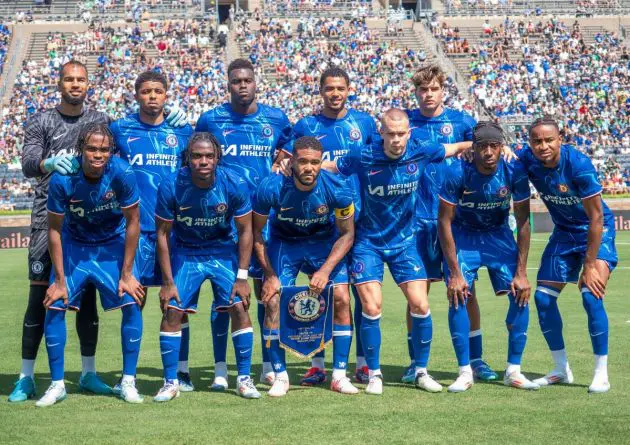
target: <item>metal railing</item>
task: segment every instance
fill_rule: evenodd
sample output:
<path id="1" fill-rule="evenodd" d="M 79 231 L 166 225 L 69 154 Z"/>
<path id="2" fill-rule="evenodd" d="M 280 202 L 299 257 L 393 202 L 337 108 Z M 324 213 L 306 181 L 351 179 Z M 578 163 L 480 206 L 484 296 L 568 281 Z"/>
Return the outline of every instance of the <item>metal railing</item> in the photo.
<path id="1" fill-rule="evenodd" d="M 505 2 L 505 4 L 493 5 L 488 5 L 484 2 L 477 1 L 475 4 L 468 4 L 467 0 L 459 0 L 460 5 L 455 6 L 452 1 L 446 0 L 444 3 L 444 10 L 441 15 L 450 16 L 480 16 L 497 15 L 501 16 L 510 15 L 519 15 L 527 13 L 534 15 L 538 9 L 543 14 L 569 14 L 579 16 L 608 15 L 620 15 L 630 13 L 630 0 L 618 0 L 607 5 L 603 4 L 592 6 L 585 6 L 578 4 L 579 2 L 571 0 L 518 0 Z"/>

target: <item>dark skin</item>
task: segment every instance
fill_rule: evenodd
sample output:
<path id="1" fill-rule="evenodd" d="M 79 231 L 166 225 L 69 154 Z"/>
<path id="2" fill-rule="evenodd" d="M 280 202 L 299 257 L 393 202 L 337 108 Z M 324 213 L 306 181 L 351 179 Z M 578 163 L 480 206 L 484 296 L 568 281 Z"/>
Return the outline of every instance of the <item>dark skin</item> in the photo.
<path id="1" fill-rule="evenodd" d="M 170 248 L 169 241 L 173 223 L 156 217 L 157 251 L 162 273 L 163 282 L 159 294 L 161 308 L 164 313 L 160 329 L 165 332 L 175 332 L 181 330 L 181 325 L 184 313 L 175 309 L 168 307 L 170 300 L 174 299 L 177 303 L 181 303 L 177 288 L 174 281 L 170 258 Z M 216 170 L 218 162 L 218 148 L 205 141 L 198 141 L 189 148 L 189 163 L 192 181 L 194 185 L 200 188 L 210 188 L 214 183 Z M 237 295 L 241 298 L 241 303 L 230 307 L 229 311 L 232 322 L 232 332 L 252 326 L 247 312 L 250 300 L 250 288 L 247 279 L 236 279 L 232 291 L 230 301 Z M 239 269 L 248 269 L 251 256 L 253 239 L 252 234 L 252 222 L 251 213 L 234 219 L 238 234 L 239 264 Z"/>
<path id="2" fill-rule="evenodd" d="M 144 289 L 132 274 L 134 260 L 140 232 L 139 204 L 137 203 L 129 207 L 122 208 L 126 223 L 124 257 L 118 287 L 118 293 L 121 299 L 126 292 L 140 305 L 145 295 Z M 63 250 L 61 238 L 64 216 L 49 211 L 48 216 L 49 227 L 48 232 L 48 246 L 55 273 L 55 282 L 48 288 L 44 302 L 45 307 L 49 308 L 55 301 L 62 299 L 64 304 L 68 304 L 68 295 L 65 278 L 63 262 Z M 89 181 L 98 182 L 102 176 L 106 165 L 111 155 L 111 141 L 105 136 L 96 134 L 88 137 L 86 144 L 82 152 L 83 162 L 82 167 L 84 175 Z"/>
<path id="3" fill-rule="evenodd" d="M 447 296 L 450 304 L 457 308 L 460 303 L 464 304 L 470 294 L 471 290 L 461 272 L 458 262 L 455 242 L 452 231 L 452 225 L 456 212 L 456 206 L 441 199 L 439 210 L 438 234 L 445 259 L 449 268 L 450 275 L 447 285 Z M 527 278 L 526 267 L 529 248 L 531 231 L 529 221 L 529 199 L 514 203 L 514 212 L 518 227 L 517 244 L 518 252 L 516 273 L 511 283 L 511 291 L 515 296 L 517 304 L 521 307 L 527 305 L 531 295 L 531 287 Z M 475 167 L 480 174 L 491 175 L 495 173 L 502 153 L 502 142 L 478 144 L 473 145 L 475 155 L 474 160 Z"/>
<path id="4" fill-rule="evenodd" d="M 167 92 L 165 87 L 161 82 L 153 81 L 148 81 L 142 83 L 136 91 L 135 94 L 135 98 L 139 105 L 139 114 L 140 120 L 144 123 L 152 125 L 160 125 L 164 120 L 164 108 L 167 98 Z"/>
<path id="5" fill-rule="evenodd" d="M 344 77 L 327 77 L 320 87 L 320 94 L 323 100 L 323 106 L 322 114 L 331 119 L 342 119 L 347 113 L 346 104 L 349 92 L 349 86 Z"/>
<path id="6" fill-rule="evenodd" d="M 277 327 L 278 321 L 280 281 L 270 262 L 263 234 L 263 230 L 266 225 L 268 217 L 264 215 L 254 214 L 254 250 L 264 272 L 265 278 L 262 288 L 262 300 L 265 305 L 265 326 L 271 328 Z M 340 235 L 335 242 L 324 264 L 311 276 L 309 286 L 315 293 L 321 293 L 329 282 L 330 275 L 339 262 L 346 256 L 354 241 L 354 225 L 353 214 L 349 214 L 344 219 L 336 218 L 336 225 Z M 316 185 L 322 163 L 322 152 L 311 149 L 301 149 L 296 151 L 292 161 L 293 180 L 297 189 L 304 191 L 311 191 Z M 335 323 L 350 323 L 349 300 L 348 284 L 334 287 L 335 311 Z"/>
<path id="7" fill-rule="evenodd" d="M 589 225 L 587 237 L 587 247 L 582 272 L 578 282 L 578 288 L 587 287 L 597 299 L 603 299 L 610 273 L 607 263 L 597 257 L 600 248 L 603 231 L 603 208 L 600 194 L 581 200 L 589 220 Z M 561 147 L 562 139 L 557 127 L 553 125 L 546 124 L 537 126 L 532 129 L 529 136 L 529 144 L 535 157 L 542 162 L 546 168 L 553 169 L 557 167 L 561 158 Z M 564 289 L 565 283 L 556 283 L 541 281 L 538 283 L 560 290 Z"/>

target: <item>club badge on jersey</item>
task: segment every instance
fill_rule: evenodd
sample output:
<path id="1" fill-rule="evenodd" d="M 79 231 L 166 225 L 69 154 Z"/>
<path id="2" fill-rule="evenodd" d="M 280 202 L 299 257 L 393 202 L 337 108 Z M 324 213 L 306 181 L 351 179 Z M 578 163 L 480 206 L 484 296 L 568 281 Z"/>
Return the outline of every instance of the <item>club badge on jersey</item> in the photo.
<path id="1" fill-rule="evenodd" d="M 306 359 L 311 357 L 323 349 L 332 341 L 333 323 L 333 288 L 329 286 L 319 295 L 309 290 L 307 286 L 300 287 L 282 287 L 280 293 L 280 321 L 279 338 L 280 346 L 299 358 Z"/>

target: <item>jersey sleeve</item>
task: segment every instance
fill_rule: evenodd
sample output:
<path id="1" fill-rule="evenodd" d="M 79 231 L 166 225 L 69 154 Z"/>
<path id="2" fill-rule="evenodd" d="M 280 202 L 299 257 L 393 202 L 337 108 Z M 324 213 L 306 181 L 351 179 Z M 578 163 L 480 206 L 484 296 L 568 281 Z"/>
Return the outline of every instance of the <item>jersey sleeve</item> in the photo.
<path id="1" fill-rule="evenodd" d="M 445 148 L 443 144 L 431 141 L 424 141 L 416 140 L 416 144 L 420 146 L 417 148 L 424 156 L 426 163 L 437 163 L 442 162 L 445 158 L 446 152 Z"/>
<path id="2" fill-rule="evenodd" d="M 288 153 L 293 153 L 284 148 L 293 141 L 293 129 L 287 115 L 283 113 L 280 121 L 280 133 L 277 145 L 277 149 L 285 151 Z"/>
<path id="3" fill-rule="evenodd" d="M 442 186 L 439 193 L 439 196 L 441 200 L 451 205 L 456 206 L 462 195 L 462 185 L 463 171 L 461 167 L 461 163 L 456 163 L 446 172 Z"/>
<path id="4" fill-rule="evenodd" d="M 43 159 L 43 155 L 45 146 L 45 135 L 43 127 L 41 124 L 41 115 L 37 114 L 27 121 L 25 128 L 24 142 L 21 159 L 22 163 L 22 169 L 24 176 L 30 178 L 44 176 L 40 169 L 40 164 Z"/>
<path id="5" fill-rule="evenodd" d="M 162 220 L 169 221 L 173 221 L 175 218 L 176 203 L 174 186 L 175 182 L 172 178 L 167 178 L 160 183 L 157 193 L 157 199 L 155 211 L 155 216 Z"/>
<path id="6" fill-rule="evenodd" d="M 376 140 L 375 136 L 378 132 L 375 122 L 371 115 L 367 114 L 365 118 L 365 130 L 366 134 L 365 141 L 366 144 L 372 144 Z"/>
<path id="7" fill-rule="evenodd" d="M 140 199 L 134 171 L 129 164 L 121 160 L 120 171 L 118 175 L 118 190 L 115 191 L 119 203 L 122 209 L 131 207 L 139 202 Z"/>
<path id="8" fill-rule="evenodd" d="M 273 195 L 270 185 L 271 180 L 269 180 L 273 177 L 269 177 L 263 181 L 258 187 L 254 195 L 252 206 L 254 213 L 264 216 L 268 216 L 272 207 L 274 202 Z"/>
<path id="9" fill-rule="evenodd" d="M 304 119 L 300 119 L 294 126 L 292 130 L 292 135 L 291 139 L 287 144 L 282 147 L 283 151 L 293 155 L 294 145 L 296 140 L 304 135 Z"/>
<path id="10" fill-rule="evenodd" d="M 464 141 L 472 141 L 473 139 L 473 131 L 476 124 L 477 123 L 475 119 L 467 113 L 464 113 L 463 126 L 464 124 Z"/>
<path id="11" fill-rule="evenodd" d="M 234 216 L 236 218 L 241 217 L 246 215 L 252 211 L 252 208 L 250 196 L 250 191 L 247 183 L 243 179 L 239 178 L 234 183 L 234 192 L 232 202 L 233 200 Z"/>
<path id="12" fill-rule="evenodd" d="M 579 153 L 575 162 L 571 162 L 573 174 L 573 182 L 577 189 L 578 196 L 582 199 L 586 199 L 599 194 L 602 192 L 602 187 L 598 179 L 597 173 L 590 159 Z"/>
<path id="13" fill-rule="evenodd" d="M 66 180 L 63 176 L 58 173 L 54 173 L 49 183 L 47 203 L 47 210 L 52 213 L 64 216 L 67 197 Z"/>
<path id="14" fill-rule="evenodd" d="M 353 193 L 346 181 L 338 177 L 333 183 L 336 181 L 334 195 L 335 201 L 334 210 L 336 219 L 347 219 L 353 217 L 355 212 L 353 200 Z"/>
<path id="15" fill-rule="evenodd" d="M 198 132 L 207 132 L 209 131 L 208 118 L 207 112 L 201 115 L 198 120 L 196 124 L 195 131 Z"/>
<path id="16" fill-rule="evenodd" d="M 336 157 L 335 164 L 339 173 L 345 176 L 348 176 L 356 173 L 360 162 L 360 154 L 359 150 L 351 149 L 349 152 L 342 156 Z"/>
<path id="17" fill-rule="evenodd" d="M 529 181 L 527 173 L 524 166 L 520 161 L 516 160 L 513 166 L 512 191 L 512 198 L 514 203 L 525 201 L 530 198 L 530 194 Z"/>
<path id="18" fill-rule="evenodd" d="M 119 120 L 112 122 L 109 126 L 110 132 L 111 130 L 113 137 L 114 135 L 114 147 L 112 153 L 116 155 L 120 155 L 120 145 L 118 141 L 120 132 Z"/>

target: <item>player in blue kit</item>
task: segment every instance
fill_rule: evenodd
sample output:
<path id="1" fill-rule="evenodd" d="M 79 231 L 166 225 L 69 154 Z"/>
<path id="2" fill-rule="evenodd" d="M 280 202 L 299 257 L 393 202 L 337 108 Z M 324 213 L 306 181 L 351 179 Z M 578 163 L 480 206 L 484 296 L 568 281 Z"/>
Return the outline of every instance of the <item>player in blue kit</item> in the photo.
<path id="1" fill-rule="evenodd" d="M 146 287 L 161 285 L 161 274 L 156 255 L 155 208 L 158 188 L 163 178 L 179 170 L 188 140 L 193 130 L 189 124 L 169 123 L 165 120 L 164 109 L 167 97 L 168 83 L 164 74 L 153 71 L 147 71 L 140 74 L 135 81 L 135 97 L 139 106 L 139 112 L 111 123 L 110 128 L 115 138 L 116 146 L 121 158 L 129 162 L 135 173 L 141 197 L 140 206 L 140 219 L 141 231 L 135 263 L 139 273 L 139 281 Z M 182 341 L 178 369 L 178 378 L 182 392 L 194 390 L 188 369 L 189 329 L 187 316 L 184 317 L 182 329 Z M 119 384 L 113 388 L 115 392 L 119 392 L 120 388 Z"/>
<path id="2" fill-rule="evenodd" d="M 65 309 L 80 310 L 82 290 L 90 283 L 98 289 L 103 307 L 106 311 L 121 308 L 122 312 L 121 332 L 123 355 L 123 373 L 121 399 L 131 403 L 143 402 L 135 387 L 135 377 L 142 333 L 142 318 L 139 305 L 144 297 L 144 290 L 135 277 L 134 258 L 140 230 L 138 205 L 139 199 L 134 173 L 125 161 L 112 156 L 114 139 L 106 124 L 93 123 L 85 126 L 80 133 L 77 144 L 79 172 L 68 176 L 54 174 L 50 182 L 47 208 L 49 216 L 49 249 L 54 267 L 44 304 L 48 309 L 45 322 L 45 333 L 52 383 L 37 405 L 42 407 L 51 405 L 66 398 L 64 380 L 64 349 L 66 341 Z"/>
<path id="3" fill-rule="evenodd" d="M 283 397 L 289 389 L 289 379 L 287 371 L 284 350 L 280 348 L 278 337 L 279 303 L 279 287 L 294 285 L 299 271 L 311 275 L 310 288 L 320 294 L 330 281 L 334 287 L 333 356 L 334 366 L 331 385 L 331 390 L 345 394 L 357 394 L 358 390 L 346 375 L 346 370 L 352 338 L 352 325 L 349 307 L 350 303 L 346 257 L 354 240 L 354 217 L 353 191 L 345 181 L 326 171 L 320 171 L 322 161 L 323 147 L 317 138 L 310 136 L 302 136 L 295 141 L 291 162 L 292 176 L 272 175 L 263 180 L 256 193 L 254 201 L 254 226 L 255 252 L 265 274 L 262 292 L 262 300 L 265 305 L 264 337 L 275 374 L 274 382 L 268 394 L 273 397 Z M 266 242 L 263 233 L 270 215 L 270 237 Z"/>
<path id="4" fill-rule="evenodd" d="M 380 131 L 382 139 L 337 159 L 335 163 L 325 163 L 323 168 L 346 175 L 357 174 L 360 182 L 362 208 L 357 227 L 354 246 L 352 250 L 351 277 L 359 293 L 363 307 L 361 327 L 362 342 L 369 371 L 369 382 L 365 391 L 370 394 L 382 394 L 383 384 L 379 358 L 381 338 L 380 324 L 382 295 L 381 284 L 386 262 L 395 281 L 403 292 L 411 308 L 413 326 L 412 335 L 417 370 L 416 386 L 432 392 L 440 392 L 442 388 L 426 371 L 429 355 L 432 333 L 432 323 L 425 283 L 427 276 L 418 251 L 415 237 L 417 232 L 416 213 L 419 180 L 426 165 L 463 152 L 471 146 L 470 142 L 443 144 L 410 139 L 409 121 L 405 112 L 398 109 L 390 109 L 383 114 Z"/>
<path id="5" fill-rule="evenodd" d="M 567 283 L 577 283 L 581 293 L 583 305 L 588 317 L 588 328 L 591 338 L 595 362 L 593 379 L 588 391 L 594 393 L 607 392 L 610 388 L 607 369 L 608 349 L 608 320 L 604 305 L 604 298 L 608 280 L 617 263 L 613 214 L 601 198 L 602 188 L 590 159 L 573 147 L 563 146 L 558 125 L 551 117 L 537 119 L 531 126 L 529 132 L 529 146 L 517 153 L 538 193 L 549 211 L 555 227 L 543 254 L 537 280 L 535 299 L 541 329 L 551 351 L 555 366 L 549 374 L 534 381 L 542 386 L 558 383 L 573 383 L 573 376 L 568 363 L 562 332 L 563 325 L 557 302 L 558 297 Z"/>
<path id="6" fill-rule="evenodd" d="M 223 152 L 222 165 L 232 169 L 247 182 L 252 193 L 264 178 L 271 174 L 274 155 L 277 163 L 289 154 L 282 148 L 290 142 L 292 135 L 291 125 L 286 115 L 280 109 L 258 103 L 256 99 L 256 81 L 252 64 L 244 59 L 235 59 L 228 67 L 228 85 L 230 93 L 230 102 L 214 108 L 202 114 L 197 123 L 196 131 L 212 132 L 219 141 Z M 217 391 L 227 389 L 227 366 L 225 361 L 229 320 L 227 315 L 213 311 L 211 321 L 215 363 L 215 378 L 212 388 Z M 253 259 L 250 274 L 254 281 L 254 291 L 259 302 L 263 272 Z M 269 384 L 273 383 L 273 370 L 263 348 L 263 372 L 260 380 Z M 264 318 L 264 305 L 258 304 L 258 318 L 261 329 L 260 333 L 261 337 Z"/>
<path id="7" fill-rule="evenodd" d="M 474 119 L 466 113 L 445 107 L 444 102 L 446 75 L 438 65 L 429 65 L 418 70 L 412 79 L 419 108 L 408 111 L 413 138 L 421 138 L 443 143 L 472 141 L 472 130 L 476 123 Z M 419 220 L 418 247 L 429 279 L 427 283 L 427 293 L 429 292 L 431 281 L 442 281 L 442 254 L 437 231 L 437 222 L 439 202 L 438 195 L 452 158 L 439 163 L 433 163 L 428 165 L 421 179 L 417 212 Z M 473 287 L 466 306 L 469 314 L 471 329 L 469 336 L 471 357 L 471 363 L 475 377 L 481 380 L 495 380 L 499 377 L 482 359 L 482 342 L 479 307 Z M 407 309 L 408 350 L 411 363 L 402 378 L 403 383 L 414 383 L 415 371 L 414 357 L 411 340 L 411 317 Z"/>
<path id="8" fill-rule="evenodd" d="M 232 321 L 232 338 L 236 356 L 238 393 L 245 398 L 261 398 L 250 375 L 253 340 L 253 330 L 248 313 L 250 290 L 247 280 L 253 241 L 250 193 L 246 182 L 230 169 L 223 167 L 219 142 L 211 133 L 194 133 L 189 141 L 187 152 L 189 166 L 162 181 L 159 188 L 156 209 L 158 255 L 162 273 L 160 296 L 161 306 L 164 313 L 160 328 L 160 347 L 164 371 L 164 385 L 153 399 L 158 402 L 165 402 L 179 396 L 179 383 L 177 379 L 177 370 L 181 338 L 181 326 L 184 313 L 196 313 L 200 289 L 206 278 L 211 281 L 214 298 L 213 307 L 216 311 L 228 313 Z M 172 231 L 175 241 L 170 241 Z"/>
<path id="9" fill-rule="evenodd" d="M 526 271 L 530 240 L 529 209 L 530 190 L 527 175 L 521 163 L 502 160 L 501 153 L 504 142 L 503 133 L 499 125 L 491 122 L 481 122 L 474 128 L 473 137 L 474 159 L 472 163 L 460 160 L 450 166 L 449 173 L 444 179 L 440 193 L 439 224 L 438 231 L 445 259 L 444 270 L 447 283 L 447 294 L 449 301 L 449 328 L 459 367 L 459 377 L 447 388 L 451 392 L 464 392 L 473 385 L 469 340 L 470 323 L 466 303 L 480 267 L 485 266 L 488 270 L 495 295 L 508 295 L 509 305 L 506 321 L 509 336 L 507 364 L 504 379 L 504 385 L 525 389 L 538 389 L 539 385 L 531 382 L 521 372 L 521 358 L 526 344 L 529 315 L 529 301 L 531 290 Z M 513 197 L 518 232 L 517 243 L 508 224 L 510 202 Z"/>
<path id="10" fill-rule="evenodd" d="M 367 113 L 346 107 L 350 84 L 349 76 L 342 68 L 332 67 L 324 71 L 320 78 L 320 94 L 322 98 L 323 108 L 320 114 L 304 117 L 296 123 L 293 129 L 294 139 L 304 136 L 315 136 L 323 145 L 323 161 L 333 161 L 338 157 L 346 154 L 354 147 L 370 144 L 377 131 L 374 119 Z M 353 286 L 355 301 L 354 321 L 356 328 L 356 352 L 357 356 L 355 378 L 362 383 L 367 383 L 368 373 L 362 349 L 359 330 L 361 313 L 360 300 Z M 311 367 L 301 381 L 302 385 L 311 385 L 324 383 L 326 379 L 324 360 L 324 350 L 313 357 Z M 353 176 L 349 180 L 354 190 L 355 216 L 358 217 L 360 210 L 360 196 L 357 177 Z M 286 147 L 287 151 L 292 151 L 292 145 Z M 349 311 L 351 308 L 340 308 L 340 310 Z"/>

